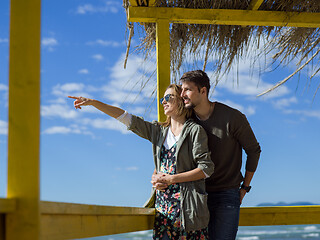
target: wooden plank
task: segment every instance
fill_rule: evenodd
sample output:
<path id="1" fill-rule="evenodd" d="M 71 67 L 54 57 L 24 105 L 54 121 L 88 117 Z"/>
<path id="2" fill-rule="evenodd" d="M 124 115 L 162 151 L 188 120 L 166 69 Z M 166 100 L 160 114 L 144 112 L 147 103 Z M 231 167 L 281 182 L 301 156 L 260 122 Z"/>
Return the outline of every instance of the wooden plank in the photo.
<path id="1" fill-rule="evenodd" d="M 166 89 L 170 83 L 170 42 L 169 21 L 166 19 L 158 19 L 156 26 L 156 38 L 157 60 L 157 93 L 158 121 L 164 122 L 166 118 L 163 111 L 163 108 L 159 101 L 164 95 Z"/>
<path id="2" fill-rule="evenodd" d="M 74 239 L 99 236 L 115 234 L 153 229 L 154 216 L 142 215 L 140 216 L 132 215 L 124 216 L 126 215 L 119 216 L 109 215 L 100 215 L 96 216 L 92 215 L 56 215 L 44 214 L 41 218 L 41 239 L 46 240 L 51 240 Z"/>
<path id="3" fill-rule="evenodd" d="M 64 215 L 62 214 L 69 215 L 119 215 L 117 216 L 126 215 L 149 215 L 153 216 L 155 210 L 152 208 L 125 207 L 109 206 L 94 205 L 80 204 L 71 203 L 53 202 L 41 201 L 40 206 L 41 214 L 51 214 L 51 215 L 55 214 Z"/>
<path id="4" fill-rule="evenodd" d="M 240 213 L 240 226 L 251 226 L 274 225 L 288 225 L 311 224 L 320 224 L 320 206 L 292 206 L 284 207 L 247 207 L 241 208 Z"/>
<path id="5" fill-rule="evenodd" d="M 148 208 L 124 207 L 104 206 L 68 203 L 48 202 L 41 202 L 41 239 L 48 239 L 52 240 L 69 239 L 91 237 L 138 231 L 153 229 L 155 210 Z"/>
<path id="6" fill-rule="evenodd" d="M 150 7 L 129 7 L 128 21 L 133 22 L 156 22 L 160 19 L 167 19 L 171 22 L 176 23 L 203 24 L 237 25 L 264 26 L 280 26 L 297 27 L 320 28 L 320 13 L 300 12 L 302 13 L 294 12 L 266 11 L 238 10 L 226 9 L 198 9 L 176 8 Z"/>
<path id="7" fill-rule="evenodd" d="M 39 157 L 40 123 L 40 26 L 41 0 L 11 0 L 10 13 L 10 36 L 9 77 L 8 144 L 8 198 L 12 198 L 17 199 L 17 206 L 16 211 L 6 214 L 6 240 L 31 239 L 35 240 L 39 239 L 40 231 L 39 190 Z"/>
<path id="8" fill-rule="evenodd" d="M 262 4 L 264 0 L 251 0 L 250 4 L 249 5 L 248 10 L 258 10 L 261 5 Z"/>
<path id="9" fill-rule="evenodd" d="M 14 199 L 0 198 L 0 213 L 7 213 L 14 212 L 16 209 L 16 200 Z"/>
<path id="10" fill-rule="evenodd" d="M 90 205 L 66 203 L 48 202 L 41 202 L 41 239 L 60 239 L 81 238 L 115 234 L 136 231 L 152 229 L 153 228 L 155 209 L 128 207 L 120 207 L 108 206 Z M 320 224 L 320 206 L 300 206 L 284 207 L 242 207 L 240 211 L 240 226 L 286 225 L 311 224 Z"/>
<path id="11" fill-rule="evenodd" d="M 152 229 L 154 221 L 155 210 L 152 208 L 124 207 L 106 206 L 81 204 L 54 202 L 50 202 L 42 201 L 40 205 L 41 213 L 41 239 L 48 239 L 52 240 L 69 239 L 91 237 L 138 231 Z"/>

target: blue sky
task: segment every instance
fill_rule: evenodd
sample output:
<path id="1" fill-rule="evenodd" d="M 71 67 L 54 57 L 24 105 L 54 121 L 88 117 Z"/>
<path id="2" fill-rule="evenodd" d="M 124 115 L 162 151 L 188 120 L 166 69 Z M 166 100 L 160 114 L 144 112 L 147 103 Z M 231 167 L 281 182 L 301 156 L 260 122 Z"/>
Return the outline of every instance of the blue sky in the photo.
<path id="1" fill-rule="evenodd" d="M 123 65 L 126 48 L 126 17 L 121 1 L 95 0 L 58 0 L 54 1 L 42 0 L 41 73 L 41 200 L 94 204 L 132 206 L 141 206 L 149 196 L 151 188 L 150 179 L 154 167 L 152 157 L 151 144 L 129 132 L 121 124 L 92 108 L 85 108 L 79 111 L 72 108 L 72 100 L 67 99 L 66 95 L 80 95 L 95 98 L 121 107 L 148 120 L 156 119 L 156 106 L 151 94 L 154 90 L 156 81 L 154 76 L 139 95 L 140 86 L 147 81 L 146 72 L 148 76 L 155 71 L 155 63 L 153 59 L 147 62 L 142 61 L 144 56 L 131 51 L 129 58 L 127 69 L 123 70 Z M 242 59 L 239 64 L 238 83 L 235 70 L 221 80 L 211 97 L 213 101 L 221 101 L 240 110 L 245 113 L 261 145 L 262 151 L 260 162 L 252 183 L 252 192 L 246 196 L 243 206 L 253 206 L 263 202 L 284 202 L 308 201 L 320 204 L 320 191 L 318 191 L 320 161 L 319 157 L 320 95 L 313 96 L 319 82 L 319 75 L 309 82 L 306 71 L 290 80 L 287 84 L 266 97 L 256 98 L 257 94 L 262 92 L 294 71 L 294 64 L 259 75 L 257 68 L 250 72 L 250 54 L 247 59 Z M 1 0 L 0 5 L 0 197 L 6 196 L 8 81 L 9 0 Z M 135 35 L 133 45 L 139 42 L 139 34 Z M 210 77 L 213 73 L 208 71 Z"/>

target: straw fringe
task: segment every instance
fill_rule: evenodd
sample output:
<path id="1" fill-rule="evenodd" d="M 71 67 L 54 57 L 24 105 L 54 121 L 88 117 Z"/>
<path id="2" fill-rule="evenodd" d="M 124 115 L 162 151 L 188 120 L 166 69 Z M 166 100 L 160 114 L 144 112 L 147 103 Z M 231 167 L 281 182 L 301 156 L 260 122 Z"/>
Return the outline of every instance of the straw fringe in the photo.
<path id="1" fill-rule="evenodd" d="M 311 63 L 312 65 L 312 71 L 310 79 L 319 74 L 319 62 L 320 28 L 314 28 L 263 27 L 253 26 L 237 26 L 215 25 L 181 24 L 172 24 L 170 30 L 171 62 L 171 69 L 173 73 L 173 81 L 176 81 L 179 76 L 182 66 L 185 61 L 190 61 L 185 57 L 190 56 L 196 66 L 200 58 L 203 63 L 202 69 L 209 69 L 214 71 L 216 75 L 216 81 L 215 85 L 218 84 L 219 78 L 230 71 L 232 65 L 248 54 L 251 42 L 255 42 L 263 48 L 263 52 L 257 53 L 256 57 L 261 54 L 266 56 L 271 52 L 277 51 L 273 56 L 273 63 L 287 64 L 298 59 L 297 68 L 291 75 L 277 84 L 265 92 L 269 92 L 283 84 L 293 76 Z M 206 9 L 248 9 L 251 0 L 170 0 L 155 0 L 155 7 L 162 7 L 197 8 Z M 320 0 L 264 0 L 258 10 L 273 11 L 320 12 Z M 155 48 L 156 36 L 156 27 L 154 23 L 140 23 L 135 25 L 141 26 L 143 38 L 136 49 L 143 52 L 147 59 Z M 137 5 L 148 5 L 149 0 L 142 1 L 138 0 Z M 129 0 L 123 0 L 126 11 L 129 5 Z M 129 40 L 130 43 L 133 34 L 129 24 L 130 31 Z M 130 44 L 128 43 L 127 53 L 129 52 Z M 208 61 L 212 57 L 214 61 Z"/>

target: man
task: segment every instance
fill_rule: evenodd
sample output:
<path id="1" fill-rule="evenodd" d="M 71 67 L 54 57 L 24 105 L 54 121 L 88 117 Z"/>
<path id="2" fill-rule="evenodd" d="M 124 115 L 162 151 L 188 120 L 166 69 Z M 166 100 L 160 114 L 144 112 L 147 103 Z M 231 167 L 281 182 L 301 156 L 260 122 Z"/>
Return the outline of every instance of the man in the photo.
<path id="1" fill-rule="evenodd" d="M 211 158 L 215 165 L 215 170 L 212 176 L 206 180 L 206 189 L 208 193 L 208 207 L 210 212 L 209 235 L 210 240 L 230 239 L 235 239 L 238 230 L 240 206 L 245 194 L 249 192 L 251 188 L 250 183 L 256 170 L 261 150 L 253 132 L 245 116 L 239 111 L 221 103 L 209 101 L 208 96 L 210 85 L 210 81 L 206 73 L 200 70 L 197 70 L 184 73 L 180 80 L 183 90 L 181 94 L 184 100 L 185 107 L 194 109 L 194 118 L 206 131 L 208 135 L 208 143 L 211 154 Z M 242 157 L 242 149 L 244 149 L 247 155 L 245 178 L 241 175 Z M 161 183 L 157 182 L 158 176 L 153 174 L 152 181 L 153 185 L 158 188 L 164 187 Z"/>

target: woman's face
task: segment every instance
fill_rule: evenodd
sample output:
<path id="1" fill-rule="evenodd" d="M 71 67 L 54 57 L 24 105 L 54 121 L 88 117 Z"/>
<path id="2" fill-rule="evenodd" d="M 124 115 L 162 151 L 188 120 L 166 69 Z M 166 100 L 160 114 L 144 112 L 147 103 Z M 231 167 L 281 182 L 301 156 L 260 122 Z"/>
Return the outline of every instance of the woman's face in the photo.
<path id="1" fill-rule="evenodd" d="M 177 96 L 174 96 L 174 91 L 172 88 L 168 88 L 164 94 L 164 96 L 162 102 L 161 102 L 163 106 L 164 110 L 164 114 L 168 116 L 171 116 L 176 115 L 177 109 L 178 109 Z"/>

